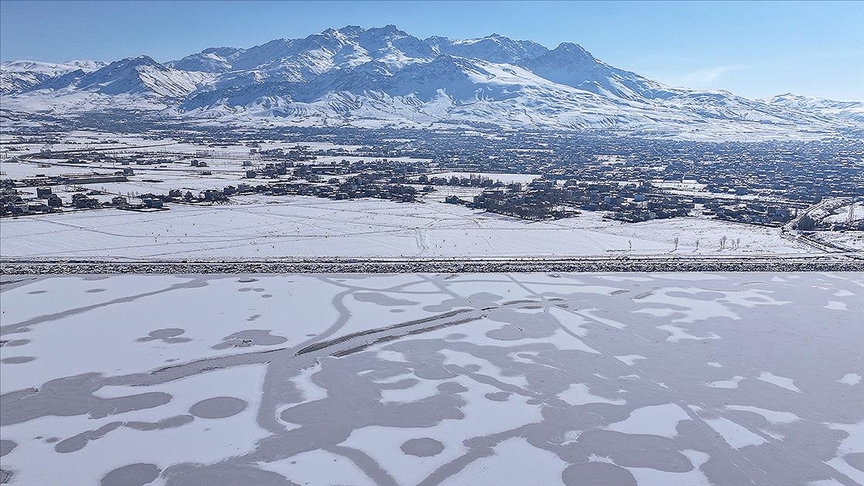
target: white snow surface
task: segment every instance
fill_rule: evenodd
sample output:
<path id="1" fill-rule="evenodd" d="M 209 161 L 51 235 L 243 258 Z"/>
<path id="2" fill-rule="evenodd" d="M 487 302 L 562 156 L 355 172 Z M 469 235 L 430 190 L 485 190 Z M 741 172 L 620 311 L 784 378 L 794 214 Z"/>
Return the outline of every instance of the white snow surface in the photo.
<path id="1" fill-rule="evenodd" d="M 370 199 L 339 201 L 303 196 L 272 197 L 264 196 L 237 196 L 232 204 L 208 206 L 172 205 L 169 211 L 145 213 L 109 209 L 4 219 L 0 242 L 0 256 L 7 258 L 37 258 L 82 257 L 113 259 L 260 259 L 284 257 L 475 257 L 543 256 L 712 255 L 808 254 L 817 251 L 803 244 L 781 238 L 779 229 L 750 226 L 709 219 L 658 220 L 632 224 L 603 219 L 602 214 L 586 212 L 577 217 L 554 221 L 531 222 L 430 200 L 419 203 L 400 203 Z M 736 249 L 719 250 L 719 234 L 741 242 Z M 185 178 L 186 187 L 195 187 L 195 179 Z M 124 182 L 112 191 L 129 191 Z M 698 310 L 684 322 L 699 318 Z M 679 238 L 678 251 L 672 240 Z"/>

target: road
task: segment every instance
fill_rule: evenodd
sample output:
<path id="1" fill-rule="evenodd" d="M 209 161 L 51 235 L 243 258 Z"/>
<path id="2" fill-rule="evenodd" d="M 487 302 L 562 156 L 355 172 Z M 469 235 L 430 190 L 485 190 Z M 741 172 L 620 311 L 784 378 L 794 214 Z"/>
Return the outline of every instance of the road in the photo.
<path id="1" fill-rule="evenodd" d="M 341 259 L 288 259 L 239 261 L 223 260 L 108 261 L 100 260 L 0 260 L 0 275 L 47 274 L 216 274 L 343 273 L 475 273 L 570 272 L 680 272 L 703 271 L 864 271 L 864 256 L 859 252 L 836 252 L 829 254 L 757 255 L 749 256 L 634 256 L 484 258 Z"/>

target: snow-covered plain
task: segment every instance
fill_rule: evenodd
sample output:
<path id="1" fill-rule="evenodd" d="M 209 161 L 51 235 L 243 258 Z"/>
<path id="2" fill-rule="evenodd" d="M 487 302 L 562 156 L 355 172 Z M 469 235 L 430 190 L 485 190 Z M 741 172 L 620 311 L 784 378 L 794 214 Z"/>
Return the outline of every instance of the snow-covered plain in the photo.
<path id="1" fill-rule="evenodd" d="M 233 198 L 235 204 L 207 206 L 172 205 L 169 211 L 146 213 L 108 209 L 4 219 L 0 236 L 0 256 L 14 259 L 82 257 L 105 259 L 255 259 L 289 257 L 471 257 L 623 255 L 665 254 L 670 255 L 728 255 L 799 254 L 817 251 L 800 243 L 782 238 L 778 229 L 705 219 L 683 218 L 631 224 L 602 219 L 602 214 L 587 212 L 577 217 L 554 221 L 532 222 L 429 200 L 421 203 L 400 203 L 370 199 L 339 201 L 303 196 L 288 197 L 241 196 Z M 721 251 L 719 239 L 728 238 Z"/>
<path id="2" fill-rule="evenodd" d="M 0 288 L 3 310 L 0 326 L 0 478 L 14 485 L 95 484 L 358 484 L 631 484 L 648 485 L 749 484 L 864 484 L 864 396 L 862 346 L 864 339 L 864 273 L 535 274 L 268 275 L 49 277 L 4 276 Z"/>

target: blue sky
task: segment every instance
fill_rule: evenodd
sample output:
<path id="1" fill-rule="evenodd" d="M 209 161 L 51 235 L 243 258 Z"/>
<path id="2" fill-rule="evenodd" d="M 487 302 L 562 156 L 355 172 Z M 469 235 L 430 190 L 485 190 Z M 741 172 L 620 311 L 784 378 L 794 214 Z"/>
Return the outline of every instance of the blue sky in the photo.
<path id="1" fill-rule="evenodd" d="M 71 1 L 53 2 L 0 0 L 0 60 L 35 60 L 57 62 L 72 59 L 114 60 L 146 53 L 161 63 L 213 46 L 250 47 L 277 38 L 299 38 L 334 26 L 357 25 L 368 27 L 392 24 L 420 38 L 436 35 L 458 38 L 482 37 L 493 32 L 519 39 L 530 39 L 552 48 L 565 41 L 578 43 L 605 62 L 669 84 L 697 88 L 717 88 L 754 98 L 789 92 L 835 99 L 864 101 L 864 1 L 819 2 L 693 2 L 565 1 L 543 2 L 406 2 L 338 2 L 120 1 Z"/>

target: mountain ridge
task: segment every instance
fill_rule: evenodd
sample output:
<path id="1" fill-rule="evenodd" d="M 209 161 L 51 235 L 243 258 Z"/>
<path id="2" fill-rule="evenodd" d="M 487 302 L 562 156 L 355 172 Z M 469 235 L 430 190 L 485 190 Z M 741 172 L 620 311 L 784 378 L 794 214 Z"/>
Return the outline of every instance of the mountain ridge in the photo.
<path id="1" fill-rule="evenodd" d="M 81 62 L 70 64 L 7 62 L 0 65 L 0 91 L 5 105 L 1 109 L 22 115 L 45 111 L 70 115 L 122 109 L 159 118 L 247 125 L 265 123 L 297 126 L 418 127 L 452 126 L 490 123 L 506 129 L 611 130 L 667 137 L 710 136 L 713 131 L 720 138 L 811 136 L 830 136 L 864 130 L 864 103 L 835 101 L 785 94 L 754 101 L 722 90 L 699 90 L 668 86 L 601 61 L 580 45 L 564 41 L 552 50 L 530 40 L 514 40 L 496 33 L 477 39 L 456 40 L 437 36 L 419 39 L 391 25 L 366 29 L 358 26 L 330 29 L 299 39 L 276 39 L 251 48 L 213 47 L 162 64 L 145 55 L 105 63 Z"/>

